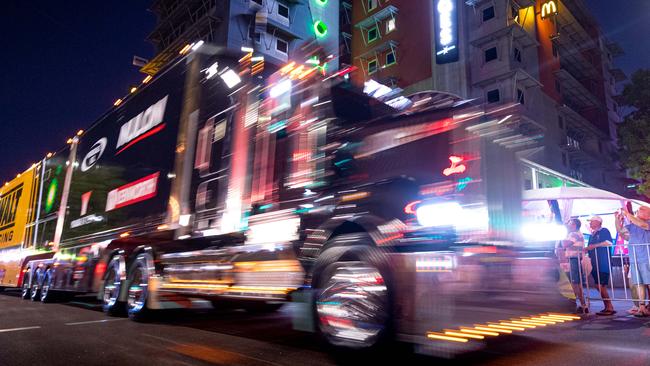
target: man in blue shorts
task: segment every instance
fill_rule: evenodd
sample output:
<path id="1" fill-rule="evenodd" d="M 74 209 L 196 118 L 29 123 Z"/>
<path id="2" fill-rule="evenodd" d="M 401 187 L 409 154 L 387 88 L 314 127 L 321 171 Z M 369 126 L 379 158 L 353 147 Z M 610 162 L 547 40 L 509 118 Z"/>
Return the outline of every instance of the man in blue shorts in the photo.
<path id="1" fill-rule="evenodd" d="M 650 315 L 645 303 L 645 292 L 646 286 L 650 284 L 650 207 L 641 206 L 637 212 L 636 216 L 632 215 L 627 209 L 623 209 L 621 213 L 616 213 L 616 223 L 617 231 L 628 241 L 631 279 L 631 284 L 636 287 L 637 293 L 639 300 L 639 309 L 635 315 L 637 317 L 645 317 Z M 623 218 L 629 219 L 630 224 L 623 226 Z"/>
<path id="2" fill-rule="evenodd" d="M 596 215 L 591 217 L 588 221 L 590 226 L 591 234 L 586 251 L 587 249 L 592 265 L 592 269 L 591 274 L 598 288 L 605 307 L 602 311 L 596 313 L 597 315 L 606 316 L 612 315 L 616 313 L 608 293 L 607 287 L 610 279 L 610 248 L 612 245 L 612 239 L 611 234 L 608 229 L 602 227 L 602 218 Z"/>

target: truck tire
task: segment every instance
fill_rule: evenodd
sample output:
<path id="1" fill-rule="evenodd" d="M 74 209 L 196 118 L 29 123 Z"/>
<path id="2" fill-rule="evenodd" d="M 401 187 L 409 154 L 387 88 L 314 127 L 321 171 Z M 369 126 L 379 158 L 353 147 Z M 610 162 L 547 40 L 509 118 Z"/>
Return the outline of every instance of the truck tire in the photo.
<path id="1" fill-rule="evenodd" d="M 21 289 L 21 298 L 25 300 L 29 299 L 30 298 L 31 288 L 30 278 L 31 278 L 29 269 L 28 268 L 26 272 L 24 272 L 23 277 Z"/>
<path id="2" fill-rule="evenodd" d="M 344 350 L 373 350 L 392 339 L 392 308 L 390 271 L 385 252 L 373 246 L 370 238 L 365 234 L 345 234 L 333 239 L 334 243 L 319 256 L 314 267 L 313 283 L 315 290 L 313 309 L 318 331 L 329 345 Z M 339 246 L 345 242 L 346 246 Z"/>
<path id="3" fill-rule="evenodd" d="M 31 282 L 30 299 L 32 301 L 39 301 L 40 299 L 40 290 L 42 282 L 43 274 L 43 270 L 39 268 L 34 273 L 34 277 Z"/>
<path id="4" fill-rule="evenodd" d="M 49 303 L 54 301 L 56 295 L 52 289 L 53 281 L 54 278 L 52 269 L 48 269 L 45 273 L 43 278 L 41 287 L 40 292 L 40 301 L 44 303 Z"/>
<path id="5" fill-rule="evenodd" d="M 151 314 L 152 310 L 148 308 L 149 294 L 149 280 L 152 274 L 151 271 L 156 271 L 149 265 L 154 261 L 148 253 L 143 253 L 138 255 L 128 271 L 127 281 L 128 285 L 127 310 L 128 316 L 131 320 L 138 321 L 145 321 Z"/>
<path id="6" fill-rule="evenodd" d="M 104 278 L 102 301 L 103 301 L 102 308 L 105 313 L 110 316 L 121 316 L 124 312 L 124 303 L 120 301 L 120 295 L 122 287 L 122 282 L 120 278 L 120 261 L 119 257 L 115 256 L 111 260 L 107 266 L 106 272 Z"/>

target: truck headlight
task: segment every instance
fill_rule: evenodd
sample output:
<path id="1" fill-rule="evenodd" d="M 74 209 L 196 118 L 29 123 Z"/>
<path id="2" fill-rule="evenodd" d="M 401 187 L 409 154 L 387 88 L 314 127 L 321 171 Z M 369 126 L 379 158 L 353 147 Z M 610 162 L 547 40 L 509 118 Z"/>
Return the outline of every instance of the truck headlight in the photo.
<path id="1" fill-rule="evenodd" d="M 427 204 L 417 207 L 416 212 L 416 216 L 419 224 L 426 227 L 454 226 L 461 220 L 463 219 L 463 208 L 456 202 L 442 202 L 444 203 Z"/>

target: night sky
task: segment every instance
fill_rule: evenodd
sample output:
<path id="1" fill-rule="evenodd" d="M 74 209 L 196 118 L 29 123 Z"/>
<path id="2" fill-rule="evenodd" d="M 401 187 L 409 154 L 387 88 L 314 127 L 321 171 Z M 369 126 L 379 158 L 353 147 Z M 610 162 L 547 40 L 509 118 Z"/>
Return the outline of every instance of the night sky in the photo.
<path id="1" fill-rule="evenodd" d="M 0 15 L 0 43 L 2 48 L 0 64 L 0 183 L 13 177 L 49 152 L 64 147 L 65 140 L 78 130 L 86 127 L 111 106 L 114 100 L 126 94 L 130 85 L 139 83 L 145 77 L 130 63 L 134 55 L 150 58 L 153 54 L 153 46 L 145 40 L 155 23 L 155 15 L 147 10 L 150 0 L 79 1 L 74 0 L 5 0 Z M 606 34 L 624 48 L 626 55 L 616 60 L 617 64 L 628 74 L 640 67 L 650 68 L 650 0 L 626 0 L 619 2 L 608 0 L 585 0 L 592 7 Z"/>

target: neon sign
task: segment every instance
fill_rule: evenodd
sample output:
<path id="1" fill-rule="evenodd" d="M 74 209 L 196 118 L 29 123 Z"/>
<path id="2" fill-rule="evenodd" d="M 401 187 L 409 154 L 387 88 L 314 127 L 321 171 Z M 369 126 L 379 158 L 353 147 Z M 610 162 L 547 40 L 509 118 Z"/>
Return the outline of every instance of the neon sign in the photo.
<path id="1" fill-rule="evenodd" d="M 449 156 L 449 159 L 451 163 L 451 166 L 443 170 L 443 174 L 446 176 L 449 176 L 453 174 L 459 174 L 465 172 L 466 168 L 467 167 L 463 164 L 459 164 L 464 160 L 462 157 L 451 155 L 453 156 Z"/>
<path id="2" fill-rule="evenodd" d="M 558 12 L 556 2 L 552 0 L 542 4 L 541 9 L 541 18 L 544 19 L 552 15 L 556 15 Z"/>
<path id="3" fill-rule="evenodd" d="M 435 17 L 436 27 L 435 36 L 436 44 L 435 48 L 436 54 L 436 64 L 442 64 L 449 63 L 458 61 L 459 55 L 457 41 L 458 25 L 457 27 L 455 2 L 452 0 L 436 0 L 435 5 Z"/>

